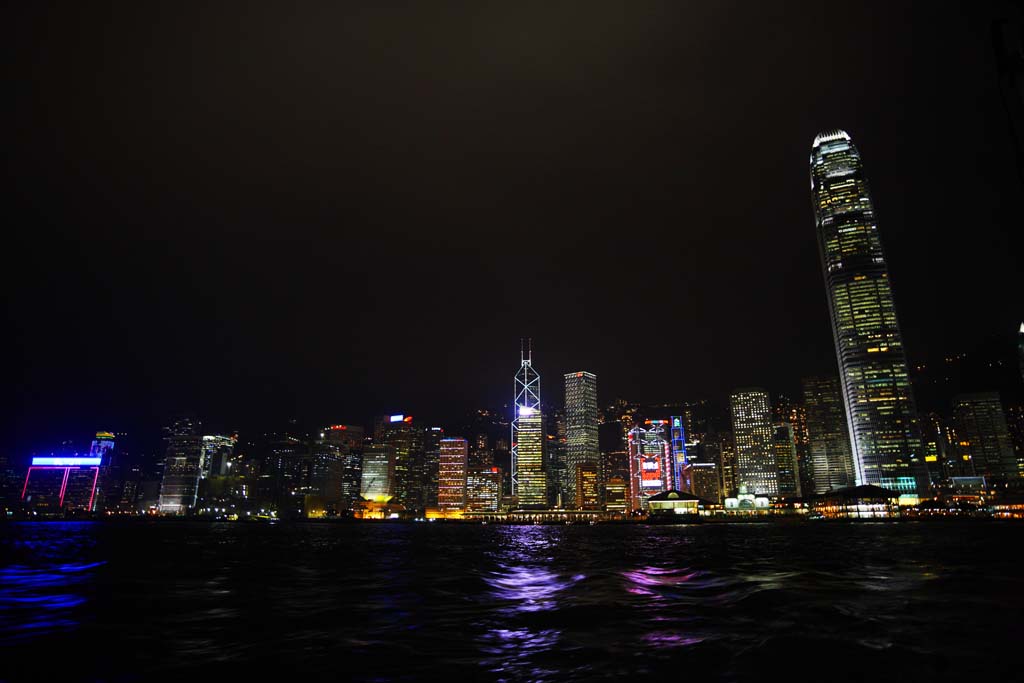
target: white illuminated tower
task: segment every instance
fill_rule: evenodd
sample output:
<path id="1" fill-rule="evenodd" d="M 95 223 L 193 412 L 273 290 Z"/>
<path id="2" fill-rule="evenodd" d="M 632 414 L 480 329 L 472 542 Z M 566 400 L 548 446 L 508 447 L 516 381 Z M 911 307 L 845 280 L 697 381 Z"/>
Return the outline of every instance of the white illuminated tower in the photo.
<path id="1" fill-rule="evenodd" d="M 527 345 L 521 348 L 521 366 L 515 377 L 514 418 L 512 422 L 511 437 L 512 495 L 518 497 L 519 508 L 536 507 L 545 507 L 547 502 L 546 478 L 543 466 L 543 421 L 540 403 L 540 375 L 532 368 L 532 340 L 528 340 Z"/>
<path id="2" fill-rule="evenodd" d="M 859 152 L 846 132 L 837 130 L 820 133 L 813 141 L 810 163 L 812 192 L 821 261 L 827 287 L 827 293 L 857 483 L 884 487 L 909 496 L 927 492 L 928 482 L 923 463 L 917 415 L 889 274 L 873 205 Z"/>

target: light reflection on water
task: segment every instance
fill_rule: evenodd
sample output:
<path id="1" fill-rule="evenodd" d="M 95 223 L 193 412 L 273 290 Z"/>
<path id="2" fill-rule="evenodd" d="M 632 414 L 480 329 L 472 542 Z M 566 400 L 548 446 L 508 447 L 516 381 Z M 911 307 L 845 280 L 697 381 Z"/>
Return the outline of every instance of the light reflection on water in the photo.
<path id="1" fill-rule="evenodd" d="M 75 630 L 79 622 L 75 617 L 76 609 L 86 602 L 86 598 L 77 589 L 91 582 L 93 572 L 102 562 L 84 564 L 69 563 L 35 567 L 16 565 L 0 568 L 0 644 L 59 631 Z"/>
<path id="2" fill-rule="evenodd" d="M 256 676 L 283 661 L 311 681 L 331 674 L 361 681 L 432 680 L 437 671 L 458 671 L 458 678 L 518 681 L 618 679 L 635 675 L 658 677 L 686 672 L 707 681 L 749 679 L 775 663 L 785 667 L 802 658 L 855 661 L 850 677 L 878 668 L 915 673 L 954 670 L 930 664 L 950 652 L 978 653 L 992 646 L 994 635 L 1013 633 L 1023 594 L 1020 572 L 990 549 L 1022 538 L 981 526 L 967 538 L 901 526 L 863 528 L 852 526 L 678 528 L 426 525 L 282 525 L 278 527 L 169 523 L 108 526 L 41 524 L 0 529 L 0 642 L 27 660 L 60 648 L 62 652 L 96 652 L 94 668 L 79 678 L 155 677 L 172 666 L 196 674 L 218 665 Z M 112 633 L 122 644 L 115 658 L 105 652 Z M 970 620 L 982 608 L 993 626 Z"/>

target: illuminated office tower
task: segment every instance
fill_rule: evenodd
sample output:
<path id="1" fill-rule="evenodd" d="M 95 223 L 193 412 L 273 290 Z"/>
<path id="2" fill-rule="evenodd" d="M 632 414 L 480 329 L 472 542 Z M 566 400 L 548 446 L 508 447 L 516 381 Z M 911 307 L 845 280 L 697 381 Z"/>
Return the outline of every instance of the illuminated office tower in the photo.
<path id="1" fill-rule="evenodd" d="M 1018 478 L 1017 463 L 1003 407 L 998 392 L 987 393 L 963 394 L 955 397 L 953 403 L 953 417 L 964 454 L 969 455 L 976 475 L 1001 480 Z"/>
<path id="2" fill-rule="evenodd" d="M 600 477 L 600 457 L 598 437 L 598 410 L 596 380 L 596 375 L 585 371 L 565 373 L 565 415 L 566 429 L 565 466 L 567 474 L 567 480 L 563 496 L 563 505 L 567 508 L 581 507 L 584 503 L 577 497 L 578 489 L 578 481 L 577 477 L 580 466 L 592 466 Z"/>
<path id="3" fill-rule="evenodd" d="M 630 500 L 630 510 L 646 509 L 646 502 L 651 496 L 676 488 L 670 445 L 665 433 L 666 420 L 649 420 L 645 422 L 646 428 L 637 426 L 627 433 L 627 444 L 629 452 Z"/>
<path id="4" fill-rule="evenodd" d="M 390 445 L 380 444 L 374 444 L 364 448 L 362 461 L 361 482 L 360 496 L 365 500 L 378 503 L 386 503 L 393 498 L 393 484 L 395 469 L 394 449 Z"/>
<path id="5" fill-rule="evenodd" d="M 364 428 L 358 425 L 336 424 L 325 427 L 322 431 L 322 440 L 339 448 L 341 455 L 341 490 L 339 504 L 342 509 L 350 509 L 359 498 L 361 485 L 362 455 L 364 444 Z"/>
<path id="6" fill-rule="evenodd" d="M 691 485 L 690 492 L 707 502 L 720 505 L 722 501 L 718 468 L 715 463 L 690 463 L 690 477 Z"/>
<path id="7" fill-rule="evenodd" d="M 167 429 L 165 458 L 157 509 L 163 514 L 186 515 L 195 508 L 199 481 L 203 468 L 203 450 L 202 437 L 198 434 L 199 424 L 191 418 L 179 418 Z"/>
<path id="8" fill-rule="evenodd" d="M 789 423 L 783 423 L 774 426 L 772 447 L 775 458 L 775 465 L 777 480 L 777 496 L 790 498 L 802 496 L 796 441 L 793 428 Z"/>
<path id="9" fill-rule="evenodd" d="M 810 444 L 810 456 L 811 480 L 814 486 L 813 493 L 821 493 L 855 485 L 853 460 L 849 442 L 849 433 L 846 423 L 846 415 L 841 394 L 840 383 L 837 377 L 811 377 L 803 379 L 803 398 L 806 411 L 807 431 Z"/>
<path id="10" fill-rule="evenodd" d="M 423 456 L 421 460 L 421 466 L 416 476 L 422 484 L 424 495 L 424 508 L 438 508 L 438 491 L 440 459 L 440 450 L 441 442 L 444 437 L 443 428 L 435 426 L 424 429 L 423 442 Z"/>
<path id="11" fill-rule="evenodd" d="M 601 496 L 600 474 L 598 464 L 582 463 L 576 466 L 575 477 L 575 508 L 586 510 L 600 510 Z"/>
<path id="12" fill-rule="evenodd" d="M 885 258 L 860 155 L 847 133 L 838 130 L 820 133 L 814 140 L 810 159 L 811 185 L 820 256 L 823 268 L 857 484 L 874 484 L 912 496 L 928 484 L 921 462 L 917 417 Z"/>
<path id="13" fill-rule="evenodd" d="M 465 511 L 470 512 L 495 512 L 499 511 L 501 499 L 502 473 L 500 468 L 492 466 L 475 466 L 468 469 L 466 479 L 466 496 Z"/>
<path id="14" fill-rule="evenodd" d="M 423 449 L 424 431 L 413 426 L 413 416 L 399 414 L 385 416 L 379 419 L 376 425 L 374 438 L 376 442 L 391 446 L 393 450 L 394 464 L 393 487 L 392 494 L 395 501 L 409 509 L 422 509 L 427 498 L 422 477 L 424 453 Z"/>
<path id="15" fill-rule="evenodd" d="M 467 470 L 469 449 L 467 440 L 463 438 L 445 438 L 440 440 L 440 452 L 438 482 L 438 507 L 445 512 L 464 509 L 466 502 Z"/>
<path id="16" fill-rule="evenodd" d="M 544 426 L 540 403 L 540 376 L 532 367 L 532 343 L 521 351 L 521 366 L 515 377 L 514 417 L 511 430 L 511 451 L 513 496 L 517 496 L 520 509 L 547 507 L 547 482 L 544 467 Z"/>
<path id="17" fill-rule="evenodd" d="M 690 466 L 686 448 L 686 433 L 682 416 L 673 416 L 670 421 L 671 447 L 675 488 L 681 491 L 691 491 Z"/>
<path id="18" fill-rule="evenodd" d="M 778 495 L 778 484 L 772 440 L 774 431 L 771 420 L 771 412 L 768 393 L 761 389 L 754 388 L 737 390 L 730 397 L 731 414 L 737 467 L 737 486 L 745 489 L 748 493 L 769 496 Z"/>
<path id="19" fill-rule="evenodd" d="M 609 478 L 605 485 L 605 511 L 613 513 L 625 513 L 629 511 L 628 492 L 628 485 L 625 478 L 618 476 L 614 476 Z"/>
<path id="20" fill-rule="evenodd" d="M 716 435 L 711 440 L 718 451 L 718 462 L 720 466 L 721 493 L 723 498 L 734 497 L 738 494 L 738 466 L 736 456 L 735 442 L 731 432 L 724 432 Z"/>
<path id="21" fill-rule="evenodd" d="M 773 402 L 772 407 L 774 424 L 786 423 L 790 425 L 795 444 L 800 488 L 803 493 L 810 494 L 815 490 L 811 479 L 812 471 L 810 460 L 810 444 L 807 427 L 807 414 L 806 407 L 803 403 L 780 394 Z"/>

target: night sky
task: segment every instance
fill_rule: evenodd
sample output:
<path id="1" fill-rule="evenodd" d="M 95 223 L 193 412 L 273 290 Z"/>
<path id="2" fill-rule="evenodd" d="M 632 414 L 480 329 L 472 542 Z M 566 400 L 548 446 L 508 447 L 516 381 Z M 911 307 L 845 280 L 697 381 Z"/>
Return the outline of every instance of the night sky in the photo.
<path id="1" fill-rule="evenodd" d="M 173 412 L 192 409 L 212 429 L 258 427 L 291 417 L 315 422 L 364 421 L 375 413 L 404 412 L 443 422 L 479 406 L 499 407 L 510 400 L 521 336 L 532 336 L 545 399 L 562 401 L 561 373 L 584 368 L 598 373 L 601 402 L 620 396 L 641 402 L 722 397 L 739 385 L 793 392 L 802 375 L 836 371 L 810 201 L 808 159 L 812 139 L 820 129 L 845 128 L 859 147 L 870 179 L 910 359 L 967 348 L 980 338 L 1014 333 L 1020 322 L 1023 195 L 995 75 L 990 22 L 1010 3 L 651 3 L 381 3 L 230 3 L 96 3 L 9 6 L 3 21 L 9 68 L 5 198 L 9 241 L 5 269 L 14 450 L 36 449 L 102 428 L 130 431 L 162 423 Z"/>

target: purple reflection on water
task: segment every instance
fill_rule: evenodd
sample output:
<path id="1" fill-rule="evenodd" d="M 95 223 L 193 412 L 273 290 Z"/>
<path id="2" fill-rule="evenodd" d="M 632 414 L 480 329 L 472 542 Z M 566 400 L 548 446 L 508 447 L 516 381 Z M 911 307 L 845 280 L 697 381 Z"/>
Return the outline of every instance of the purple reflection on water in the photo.
<path id="1" fill-rule="evenodd" d="M 509 609 L 514 612 L 532 612 L 554 608 L 558 594 L 572 586 L 584 578 L 582 574 L 564 578 L 543 568 L 532 566 L 511 566 L 499 564 L 499 570 L 485 579 L 493 589 L 492 594 L 499 599 L 513 602 Z"/>
<path id="2" fill-rule="evenodd" d="M 667 631 L 653 632 L 645 634 L 642 638 L 645 643 L 653 647 L 664 648 L 684 647 L 701 643 L 704 639 L 700 637 L 677 632 Z"/>
<path id="3" fill-rule="evenodd" d="M 626 590 L 632 594 L 650 596 L 660 600 L 664 597 L 659 590 L 683 585 L 700 576 L 702 572 L 691 570 L 687 568 L 676 569 L 656 567 L 643 567 L 632 571 L 622 572 L 622 576 L 628 580 Z"/>

